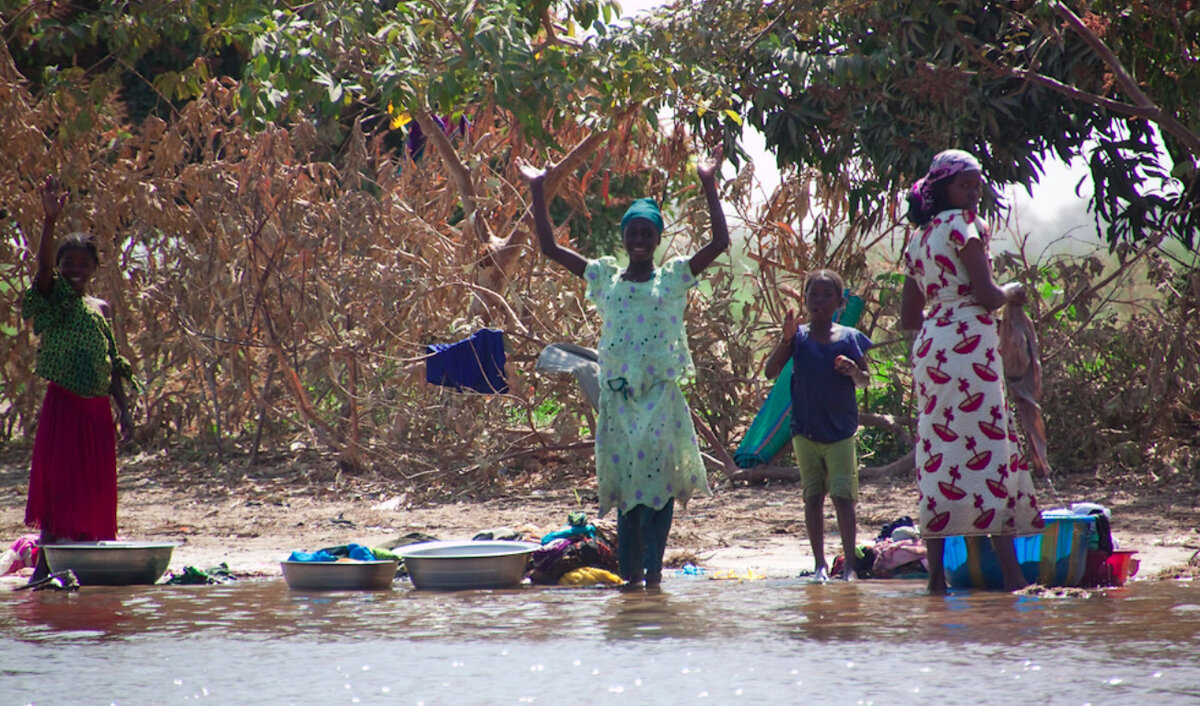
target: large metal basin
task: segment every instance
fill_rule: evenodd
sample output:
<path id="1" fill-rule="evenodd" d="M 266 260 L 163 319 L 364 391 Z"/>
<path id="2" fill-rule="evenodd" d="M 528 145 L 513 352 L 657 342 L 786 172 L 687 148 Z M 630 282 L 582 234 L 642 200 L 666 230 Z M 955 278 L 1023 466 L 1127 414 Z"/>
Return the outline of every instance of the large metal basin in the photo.
<path id="1" fill-rule="evenodd" d="M 154 584 L 167 570 L 175 544 L 122 541 L 102 541 L 53 544 L 42 545 L 41 549 L 45 554 L 48 566 L 53 573 L 70 569 L 81 585 L 123 585 Z"/>
<path id="2" fill-rule="evenodd" d="M 334 590 L 390 590 L 400 562 L 394 560 L 318 562 L 308 562 L 286 561 L 281 562 L 282 573 L 290 589 L 315 591 Z"/>
<path id="3" fill-rule="evenodd" d="M 442 590 L 494 589 L 518 587 L 523 579 L 530 554 L 541 545 L 535 543 L 491 540 L 487 541 L 439 541 L 414 544 L 402 548 L 396 552 L 402 556 L 413 584 L 417 589 Z"/>

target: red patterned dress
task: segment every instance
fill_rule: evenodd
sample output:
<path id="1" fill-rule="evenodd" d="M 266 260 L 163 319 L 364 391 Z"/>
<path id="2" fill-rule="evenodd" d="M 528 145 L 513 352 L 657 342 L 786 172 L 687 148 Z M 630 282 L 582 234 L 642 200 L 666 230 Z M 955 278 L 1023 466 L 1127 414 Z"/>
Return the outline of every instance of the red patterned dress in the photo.
<path id="1" fill-rule="evenodd" d="M 1033 491 L 1032 479 L 1013 424 L 1007 400 L 996 316 L 977 303 L 959 252 L 969 240 L 979 239 L 988 253 L 988 232 L 977 224 L 977 215 L 965 210 L 945 210 L 921 228 L 905 254 L 907 274 L 920 285 L 925 297 L 926 317 L 912 349 L 915 395 L 918 406 L 916 459 L 920 502 L 920 527 L 924 538 L 963 535 L 1034 535 L 1044 526 Z"/>

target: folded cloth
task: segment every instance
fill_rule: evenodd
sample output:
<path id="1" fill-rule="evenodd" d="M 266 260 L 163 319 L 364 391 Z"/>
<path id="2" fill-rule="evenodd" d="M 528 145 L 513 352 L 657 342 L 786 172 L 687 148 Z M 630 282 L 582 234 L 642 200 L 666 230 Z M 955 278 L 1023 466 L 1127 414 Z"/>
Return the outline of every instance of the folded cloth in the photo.
<path id="1" fill-rule="evenodd" d="M 481 329 L 464 340 L 449 344 L 431 344 L 426 346 L 426 351 L 430 354 L 426 359 L 426 381 L 432 384 L 451 387 L 460 391 L 465 388 L 484 393 L 506 393 L 509 388 L 504 376 L 505 354 L 502 331 L 491 329 Z"/>
<path id="2" fill-rule="evenodd" d="M 883 578 L 889 577 L 895 570 L 912 562 L 919 562 L 927 571 L 926 548 L 921 539 L 905 539 L 897 541 L 885 540 L 876 543 L 874 547 L 875 557 L 872 569 L 874 574 L 878 577 Z"/>
<path id="3" fill-rule="evenodd" d="M 402 561 L 402 557 L 386 548 L 378 547 L 372 547 L 370 550 L 376 560 L 393 560 Z"/>
<path id="4" fill-rule="evenodd" d="M 591 524 L 581 525 L 568 525 L 556 531 L 547 534 L 542 537 L 541 542 L 544 545 L 559 539 L 571 539 L 577 537 L 585 537 L 590 538 L 595 536 L 596 530 L 595 526 Z"/>

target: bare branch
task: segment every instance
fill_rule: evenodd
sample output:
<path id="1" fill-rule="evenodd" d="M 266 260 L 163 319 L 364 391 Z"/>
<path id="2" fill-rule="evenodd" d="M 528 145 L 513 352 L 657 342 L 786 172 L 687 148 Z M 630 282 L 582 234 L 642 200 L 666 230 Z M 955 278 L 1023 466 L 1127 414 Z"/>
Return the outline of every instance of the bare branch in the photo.
<path id="1" fill-rule="evenodd" d="M 414 111 L 413 116 L 421 128 L 428 141 L 432 143 L 439 155 L 446 164 L 455 183 L 461 199 L 464 213 L 464 235 L 485 243 L 489 243 L 489 235 L 486 223 L 477 218 L 477 208 L 478 196 L 468 168 L 462 161 L 444 131 L 437 123 L 427 108 L 421 107 Z"/>

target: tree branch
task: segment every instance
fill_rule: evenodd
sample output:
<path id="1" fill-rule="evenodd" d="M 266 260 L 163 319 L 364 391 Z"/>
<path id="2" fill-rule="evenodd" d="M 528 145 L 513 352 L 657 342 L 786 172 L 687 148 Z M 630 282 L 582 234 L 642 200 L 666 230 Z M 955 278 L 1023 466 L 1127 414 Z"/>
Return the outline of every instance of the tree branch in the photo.
<path id="1" fill-rule="evenodd" d="M 1115 77 L 1127 94 L 1136 101 L 1140 109 L 1149 110 L 1153 113 L 1152 120 L 1187 147 L 1193 156 L 1193 162 L 1200 158 L 1200 136 L 1178 121 L 1175 116 L 1164 111 L 1145 94 L 1109 47 L 1084 24 L 1080 18 L 1060 1 L 1057 0 L 1051 4 L 1056 13 L 1092 48 L 1113 73 Z"/>
<path id="2" fill-rule="evenodd" d="M 413 117 L 420 126 L 428 141 L 433 143 L 434 147 L 447 166 L 459 192 L 463 207 L 464 215 L 464 236 L 475 238 L 486 244 L 490 238 L 487 225 L 477 218 L 478 196 L 468 168 L 461 160 L 443 129 L 436 123 L 427 108 L 422 107 L 413 111 Z"/>

